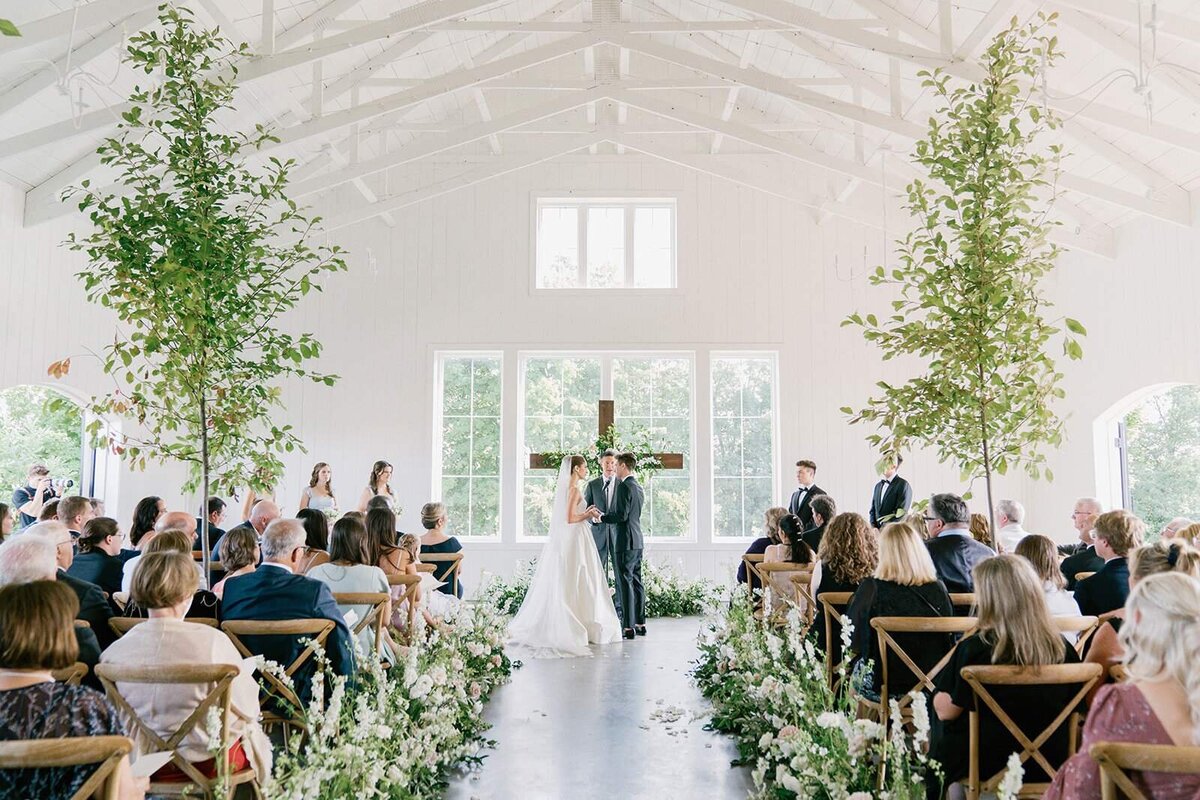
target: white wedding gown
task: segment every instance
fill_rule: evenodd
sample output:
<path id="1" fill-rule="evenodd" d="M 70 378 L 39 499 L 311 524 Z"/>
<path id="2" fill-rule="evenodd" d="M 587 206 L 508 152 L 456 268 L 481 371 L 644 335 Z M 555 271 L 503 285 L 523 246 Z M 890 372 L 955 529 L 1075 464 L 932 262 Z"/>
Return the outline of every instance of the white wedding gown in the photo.
<path id="1" fill-rule="evenodd" d="M 567 498 L 571 480 L 568 458 L 561 469 L 551 522 L 549 539 L 539 558 L 536 571 L 521 607 L 509 626 L 510 643 L 530 650 L 535 658 L 554 658 L 592 655 L 588 644 L 605 644 L 621 641 L 621 629 L 588 521 L 571 524 L 567 522 Z M 581 498 L 574 512 L 577 516 L 585 507 Z"/>

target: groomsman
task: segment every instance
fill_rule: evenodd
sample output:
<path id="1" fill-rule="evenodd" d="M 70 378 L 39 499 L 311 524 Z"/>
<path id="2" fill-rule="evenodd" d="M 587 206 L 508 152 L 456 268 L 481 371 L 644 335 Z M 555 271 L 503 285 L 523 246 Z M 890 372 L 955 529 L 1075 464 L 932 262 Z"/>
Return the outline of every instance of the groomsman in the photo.
<path id="1" fill-rule="evenodd" d="M 616 452 L 610 449 L 603 452 L 600 458 L 601 474 L 587 483 L 585 491 L 585 503 L 589 506 L 595 506 L 603 514 L 608 513 L 611 508 L 617 481 L 616 474 Z M 593 522 L 591 530 L 602 565 L 602 569 L 607 579 L 613 533 L 611 525 L 601 522 Z"/>
<path id="2" fill-rule="evenodd" d="M 802 459 L 796 463 L 798 488 L 793 492 L 788 507 L 789 513 L 796 515 L 800 518 L 804 530 L 808 530 L 814 526 L 811 504 L 813 497 L 827 493 L 815 484 L 815 475 L 817 467 L 813 460 Z"/>
<path id="3" fill-rule="evenodd" d="M 898 453 L 894 459 L 886 465 L 882 479 L 876 483 L 873 492 L 869 515 L 870 525 L 874 528 L 880 528 L 885 524 L 902 519 L 912 505 L 912 490 L 910 484 L 897 474 L 903 458 Z"/>

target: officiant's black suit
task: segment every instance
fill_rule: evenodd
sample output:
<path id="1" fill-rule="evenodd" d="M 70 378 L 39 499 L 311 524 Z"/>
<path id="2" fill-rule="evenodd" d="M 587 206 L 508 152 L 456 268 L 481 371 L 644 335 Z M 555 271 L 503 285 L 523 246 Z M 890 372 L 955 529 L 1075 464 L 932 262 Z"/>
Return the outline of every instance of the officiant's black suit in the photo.
<path id="1" fill-rule="evenodd" d="M 602 570 L 607 579 L 610 555 L 614 548 L 615 531 L 612 525 L 601 522 L 591 524 L 591 530 L 602 566 Z M 603 513 L 607 513 L 609 509 L 605 486 L 606 480 L 611 480 L 614 484 L 620 481 L 615 475 L 607 479 L 602 475 L 586 483 L 585 491 L 585 501 L 587 505 L 594 506 Z M 619 618 L 621 606 L 619 595 L 614 597 L 616 611 Z M 613 486 L 614 494 L 617 487 Z"/>
<path id="2" fill-rule="evenodd" d="M 617 595 L 620 599 L 617 610 L 624 630 L 630 630 L 645 625 L 645 602 L 641 571 L 642 552 L 644 546 L 640 520 L 644 499 L 644 493 L 635 476 L 631 475 L 618 483 L 614 492 L 612 509 L 601 517 L 601 522 L 612 525 L 615 532 L 612 554 L 616 581 Z"/>
<path id="3" fill-rule="evenodd" d="M 912 489 L 909 483 L 899 475 L 895 475 L 892 479 L 882 479 L 876 483 L 872 496 L 872 501 L 869 514 L 871 527 L 879 528 L 886 522 L 899 521 L 897 514 L 910 508 L 912 501 Z"/>

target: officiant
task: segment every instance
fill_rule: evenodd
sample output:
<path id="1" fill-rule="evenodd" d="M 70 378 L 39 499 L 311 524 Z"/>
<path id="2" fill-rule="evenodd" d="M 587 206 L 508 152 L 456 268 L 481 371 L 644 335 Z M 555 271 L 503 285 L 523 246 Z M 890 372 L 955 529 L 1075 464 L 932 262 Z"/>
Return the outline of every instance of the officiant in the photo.
<path id="1" fill-rule="evenodd" d="M 589 481 L 586 486 L 585 501 L 588 505 L 597 507 L 603 515 L 609 512 L 617 483 L 616 473 L 617 453 L 611 449 L 607 449 L 600 456 L 601 475 Z M 612 525 L 603 523 L 593 523 L 591 528 L 606 580 L 608 579 L 610 555 L 614 544 L 615 532 Z M 618 618 L 620 616 L 619 597 L 616 598 Z"/>

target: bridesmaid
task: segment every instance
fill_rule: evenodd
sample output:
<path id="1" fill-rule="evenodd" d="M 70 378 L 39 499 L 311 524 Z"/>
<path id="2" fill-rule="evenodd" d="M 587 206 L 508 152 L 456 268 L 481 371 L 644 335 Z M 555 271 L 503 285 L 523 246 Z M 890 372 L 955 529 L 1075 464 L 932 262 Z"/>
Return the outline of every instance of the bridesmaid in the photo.
<path id="1" fill-rule="evenodd" d="M 325 462 L 318 462 L 313 468 L 308 486 L 303 489 L 299 505 L 300 509 L 310 508 L 327 514 L 331 510 L 336 514 L 338 507 L 336 498 L 331 483 L 332 470 L 329 464 Z"/>
<path id="2" fill-rule="evenodd" d="M 382 460 L 374 462 L 367 486 L 361 494 L 357 510 L 365 514 L 368 510 L 368 502 L 375 496 L 387 497 L 389 506 L 394 512 L 397 507 L 397 503 L 390 487 L 390 479 L 393 469 L 391 464 Z"/>

